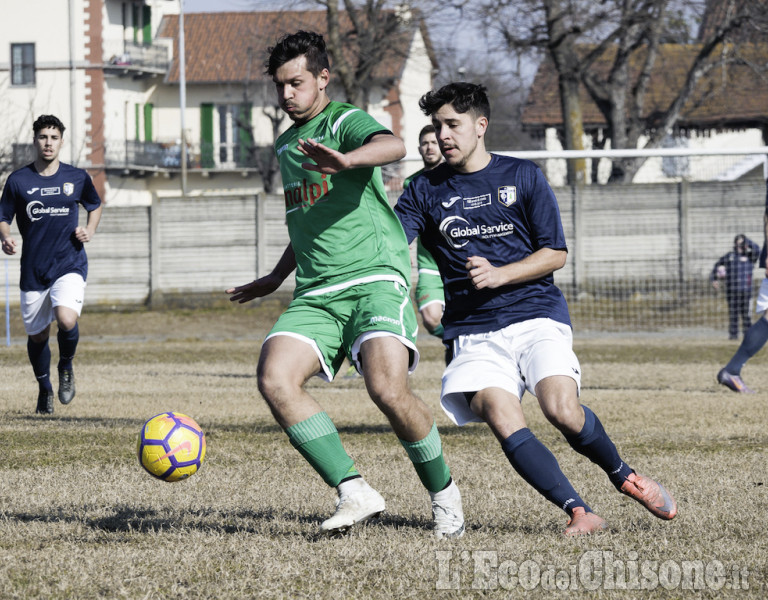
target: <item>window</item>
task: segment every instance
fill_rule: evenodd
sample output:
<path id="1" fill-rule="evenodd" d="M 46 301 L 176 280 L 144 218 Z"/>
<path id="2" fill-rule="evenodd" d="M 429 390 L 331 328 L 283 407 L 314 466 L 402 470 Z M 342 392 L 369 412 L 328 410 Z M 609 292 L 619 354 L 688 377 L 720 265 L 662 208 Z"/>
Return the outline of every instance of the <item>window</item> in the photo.
<path id="1" fill-rule="evenodd" d="M 35 47 L 34 43 L 23 43 L 19 44 L 11 44 L 11 84 L 15 86 L 30 86 L 35 84 Z"/>
<path id="2" fill-rule="evenodd" d="M 132 16 L 133 22 L 133 40 L 135 44 L 149 45 L 152 43 L 151 20 L 151 7 L 146 5 L 133 4 L 133 12 Z"/>
<path id="3" fill-rule="evenodd" d="M 252 107 L 250 103 L 213 105 L 207 103 L 201 105 L 200 113 L 201 117 L 201 163 L 204 168 L 230 168 L 247 166 L 251 163 L 250 154 L 253 145 L 251 127 L 251 117 Z"/>
<path id="4" fill-rule="evenodd" d="M 217 105 L 219 120 L 219 147 L 219 165 L 227 168 L 246 166 L 248 161 L 248 154 L 251 144 L 251 104 L 239 104 Z"/>

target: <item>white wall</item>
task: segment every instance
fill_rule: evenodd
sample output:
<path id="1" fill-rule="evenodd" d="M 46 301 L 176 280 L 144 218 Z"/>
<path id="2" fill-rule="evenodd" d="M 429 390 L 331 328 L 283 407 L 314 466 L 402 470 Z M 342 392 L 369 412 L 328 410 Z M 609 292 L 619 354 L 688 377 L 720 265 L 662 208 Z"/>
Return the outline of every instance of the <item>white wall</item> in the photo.
<path id="1" fill-rule="evenodd" d="M 32 143 L 32 122 L 41 114 L 54 114 L 61 119 L 67 129 L 61 157 L 65 162 L 77 162 L 84 142 L 85 114 L 85 88 L 84 57 L 83 0 L 28 0 L 21 2 L 3 2 L 0 25 L 0 90 L 2 97 L 0 104 L 0 144 Z M 10 48 L 12 43 L 35 43 L 36 81 L 34 86 L 10 86 Z M 74 40 L 74 52 L 70 52 L 70 31 Z M 71 94 L 71 75 L 74 75 L 75 93 Z"/>
<path id="2" fill-rule="evenodd" d="M 408 176 L 422 167 L 423 163 L 418 152 L 418 133 L 423 127 L 432 121 L 424 115 L 418 105 L 419 99 L 432 88 L 432 65 L 428 55 L 424 39 L 421 32 L 417 30 L 412 43 L 411 51 L 406 61 L 400 86 L 400 93 L 403 112 L 403 134 L 407 152 L 406 159 L 403 164 L 403 175 Z"/>
<path id="3" fill-rule="evenodd" d="M 682 180 L 695 181 L 721 180 L 730 181 L 737 179 L 756 166 L 754 156 L 730 156 L 714 155 L 712 156 L 670 157 L 651 157 L 646 160 L 636 174 L 633 183 L 669 183 Z M 764 146 L 762 133 L 758 128 L 740 130 L 712 130 L 703 132 L 689 131 L 687 137 L 670 138 L 668 148 L 673 144 L 681 148 L 712 150 L 754 149 Z M 546 175 L 552 186 L 564 186 L 566 181 L 566 160 L 548 159 L 546 163 Z M 554 127 L 545 130 L 545 150 L 558 152 L 563 149 Z M 610 172 L 610 161 L 606 159 L 587 159 L 587 168 L 590 173 L 593 160 L 600 160 L 598 168 L 598 180 L 602 183 L 607 182 Z M 591 138 L 584 135 L 584 149 L 591 149 Z M 638 148 L 642 148 L 648 139 L 642 136 L 638 143 Z M 606 141 L 605 150 L 610 150 L 610 141 Z"/>

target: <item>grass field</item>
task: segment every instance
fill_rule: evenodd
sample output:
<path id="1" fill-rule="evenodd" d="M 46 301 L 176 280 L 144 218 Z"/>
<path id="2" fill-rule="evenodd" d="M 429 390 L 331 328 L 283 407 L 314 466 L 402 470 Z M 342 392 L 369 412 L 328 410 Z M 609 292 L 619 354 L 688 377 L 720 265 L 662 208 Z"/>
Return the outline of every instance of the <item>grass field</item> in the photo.
<path id="1" fill-rule="evenodd" d="M 428 497 L 384 419 L 367 398 L 361 379 L 339 379 L 330 385 L 315 380 L 308 385 L 338 425 L 347 449 L 368 481 L 383 493 L 389 506 L 380 518 L 337 540 L 316 536 L 317 524 L 332 512 L 334 495 L 289 444 L 257 393 L 254 372 L 260 343 L 280 307 L 265 303 L 261 308 L 116 314 L 86 311 L 81 320 L 81 340 L 76 361 L 77 398 L 50 417 L 34 416 L 36 393 L 18 317 L 14 319 L 13 344 L 0 350 L 0 598 L 361 598 L 683 598 L 763 598 L 768 597 L 767 492 L 768 352 L 764 351 L 745 368 L 744 377 L 760 393 L 739 396 L 715 384 L 715 373 L 736 347 L 734 342 L 701 337 L 575 335 L 583 370 L 583 401 L 598 414 L 626 461 L 637 470 L 662 480 L 677 498 L 680 514 L 673 522 L 658 521 L 632 501 L 616 492 L 599 469 L 575 453 L 545 420 L 532 397 L 523 400 L 530 427 L 551 450 L 586 501 L 611 524 L 608 532 L 582 539 L 564 539 L 565 514 L 547 503 L 515 474 L 485 426 L 453 427 L 438 407 L 442 351 L 434 338 L 420 338 L 422 359 L 411 386 L 432 407 L 441 430 L 446 457 L 463 494 L 468 533 L 460 540 L 440 543 L 432 538 Z M 191 414 L 206 430 L 209 454 L 199 474 L 172 485 L 153 479 L 140 468 L 135 457 L 136 437 L 143 420 L 166 409 Z"/>

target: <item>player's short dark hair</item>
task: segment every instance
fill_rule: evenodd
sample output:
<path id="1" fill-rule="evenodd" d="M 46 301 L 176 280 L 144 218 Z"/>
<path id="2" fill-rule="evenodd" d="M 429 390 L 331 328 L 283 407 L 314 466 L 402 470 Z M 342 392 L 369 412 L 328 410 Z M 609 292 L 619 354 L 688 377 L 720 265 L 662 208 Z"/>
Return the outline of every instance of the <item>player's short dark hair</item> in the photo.
<path id="1" fill-rule="evenodd" d="M 419 106 L 426 116 L 431 116 L 439 110 L 443 105 L 450 104 L 456 112 L 461 113 L 471 112 L 475 118 L 483 116 L 490 121 L 491 110 L 485 87 L 481 85 L 464 82 L 455 82 L 446 85 L 439 89 L 428 92 L 419 99 Z"/>
<path id="2" fill-rule="evenodd" d="M 427 124 L 429 125 L 426 125 L 420 130 L 418 138 L 421 142 L 421 138 L 425 135 L 431 133 L 436 133 L 435 126 L 431 124 Z"/>
<path id="3" fill-rule="evenodd" d="M 65 131 L 65 127 L 61 121 L 55 115 L 40 115 L 33 124 L 33 130 L 35 137 L 40 130 L 47 128 L 55 128 L 59 130 L 62 135 Z"/>
<path id="4" fill-rule="evenodd" d="M 274 76 L 279 67 L 302 55 L 306 56 L 307 69 L 316 78 L 324 68 L 330 70 L 330 66 L 325 42 L 323 36 L 315 32 L 301 30 L 295 33 L 285 35 L 279 39 L 275 46 L 268 48 L 269 57 L 266 63 L 266 74 Z"/>

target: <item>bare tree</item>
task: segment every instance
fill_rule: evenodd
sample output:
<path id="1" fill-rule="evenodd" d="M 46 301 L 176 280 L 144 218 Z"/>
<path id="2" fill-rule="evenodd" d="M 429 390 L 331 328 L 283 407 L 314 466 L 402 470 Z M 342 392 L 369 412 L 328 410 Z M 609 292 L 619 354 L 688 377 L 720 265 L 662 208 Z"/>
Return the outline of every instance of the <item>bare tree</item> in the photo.
<path id="1" fill-rule="evenodd" d="M 697 43 L 686 44 L 691 56 L 686 66 L 687 70 L 668 104 L 660 110 L 650 113 L 647 102 L 649 87 L 667 32 L 668 12 L 675 4 L 667 0 L 653 0 L 631 1 L 616 1 L 617 15 L 614 27 L 584 59 L 585 64 L 592 66 L 599 60 L 612 57 L 607 74 L 595 68 L 583 69 L 582 79 L 590 95 L 606 118 L 611 143 L 613 148 L 636 148 L 645 135 L 644 148 L 659 148 L 680 118 L 685 105 L 699 94 L 699 103 L 705 98 L 707 90 L 701 88 L 701 81 L 710 71 L 744 61 L 740 53 L 742 34 L 766 20 L 766 7 L 764 2 L 749 3 L 738 0 L 721 0 L 720 5 L 725 8 L 718 26 L 703 35 Z M 630 158 L 613 161 L 611 181 L 631 181 L 645 159 Z M 693 2 L 686 4 L 689 10 L 710 8 L 717 3 L 709 1 L 705 7 Z M 633 60 L 639 67 L 632 69 Z M 678 10 L 687 7 L 679 3 Z"/>
<path id="2" fill-rule="evenodd" d="M 391 87 L 399 73 L 386 67 L 391 64 L 400 64 L 410 53 L 410 45 L 415 29 L 426 28 L 419 11 L 411 8 L 408 4 L 390 0 L 343 0 L 341 9 L 339 0 L 286 0 L 280 11 L 301 10 L 322 7 L 326 13 L 326 30 L 324 34 L 334 73 L 332 84 L 337 91 L 339 87 L 346 101 L 367 110 L 370 102 L 370 90 Z M 279 167 L 271 147 L 256 144 L 253 125 L 244 115 L 239 115 L 237 126 L 247 150 L 249 163 L 254 164 L 262 177 L 266 191 L 273 191 Z M 247 56 L 248 66 L 243 82 L 243 104 L 253 104 L 254 95 L 263 90 L 263 114 L 270 122 L 274 140 L 284 124 L 285 117 L 267 90 L 269 84 L 253 75 L 259 67 L 250 48 Z M 420 4 L 437 9 L 440 5 L 439 0 L 417 0 Z"/>
<path id="3" fill-rule="evenodd" d="M 273 193 L 276 187 L 275 183 L 275 179 L 279 171 L 279 164 L 275 153 L 274 148 L 271 144 L 258 146 L 252 143 L 249 149 L 249 153 L 253 156 L 256 166 L 262 177 L 264 184 L 265 193 Z M 270 120 L 272 128 L 272 138 L 276 140 L 279 135 L 285 115 L 277 104 L 264 106 L 263 113 Z M 250 139 L 253 140 L 253 129 L 251 124 Z"/>
<path id="4" fill-rule="evenodd" d="M 451 48 L 436 49 L 440 69 L 435 78 L 434 87 L 438 88 L 448 83 L 459 81 L 483 84 L 486 88 L 491 106 L 491 124 L 485 136 L 486 147 L 490 150 L 501 150 L 505 151 L 530 148 L 533 142 L 528 134 L 522 128 L 522 113 L 532 73 L 524 71 L 524 65 L 515 61 L 506 60 L 506 56 L 496 56 L 471 52 L 458 52 Z"/>
<path id="5" fill-rule="evenodd" d="M 579 150 L 584 148 L 583 141 L 584 133 L 581 102 L 579 94 L 583 65 L 575 48 L 587 30 L 592 30 L 600 26 L 606 18 L 602 3 L 582 1 L 577 11 L 573 0 L 486 0 L 478 14 L 486 29 L 490 32 L 489 43 L 492 48 L 498 42 L 514 55 L 537 61 L 546 56 L 555 64 L 558 77 L 559 98 L 564 122 L 563 133 L 563 145 L 566 149 Z M 585 160 L 568 162 L 568 182 L 573 183 L 584 182 L 586 175 Z"/>
<path id="6" fill-rule="evenodd" d="M 279 164 L 274 150 L 273 143 L 257 144 L 250 110 L 238 115 L 236 123 L 238 131 L 243 133 L 247 163 L 254 164 L 262 179 L 264 190 L 269 194 L 274 192 L 276 188 L 276 177 L 279 172 Z M 269 120 L 271 127 L 271 140 L 277 140 L 286 116 L 278 105 L 274 95 L 270 93 L 270 85 L 264 80 L 257 80 L 253 75 L 253 69 L 262 66 L 255 60 L 253 48 L 249 47 L 247 51 L 247 68 L 243 83 L 243 103 L 247 106 L 254 106 L 254 97 L 260 89 L 262 95 L 261 103 L 263 115 Z"/>
<path id="7" fill-rule="evenodd" d="M 703 99 L 702 79 L 714 69 L 749 60 L 739 52 L 743 40 L 761 39 L 754 32 L 761 31 L 764 40 L 768 3 L 740 0 L 578 0 L 486 0 L 480 15 L 486 25 L 509 50 L 540 57 L 547 51 L 554 64 L 558 77 L 564 123 L 564 146 L 569 149 L 577 148 L 581 133 L 579 87 L 583 84 L 607 122 L 607 136 L 613 148 L 635 148 L 645 135 L 644 148 L 658 148 L 678 121 L 686 104 L 697 98 Z M 649 108 L 648 95 L 652 75 L 664 67 L 657 64 L 664 43 L 683 44 L 690 56 L 683 75 L 677 82 L 671 82 L 673 93 L 666 106 Z M 614 161 L 611 180 L 630 181 L 641 165 L 643 159 Z M 718 11 L 709 28 L 697 41 L 687 34 L 686 23 L 703 20 L 714 10 Z M 576 175 L 569 173 L 571 183 L 579 179 Z M 509 18 L 513 9 L 517 18 Z"/>
<path id="8" fill-rule="evenodd" d="M 363 1 L 343 0 L 343 10 L 339 9 L 339 0 L 315 0 L 315 4 L 324 8 L 327 16 L 326 44 L 332 61 L 334 74 L 340 83 L 347 102 L 367 110 L 369 102 L 369 91 L 374 84 L 382 82 L 382 65 L 386 65 L 394 57 L 407 55 L 408 49 L 404 44 L 414 29 L 420 26 L 420 16 L 406 5 L 386 0 L 367 0 Z"/>
<path id="9" fill-rule="evenodd" d="M 580 75 L 581 71 L 578 57 L 574 49 L 581 29 L 574 23 L 573 14 L 569 11 L 570 3 L 566 0 L 543 0 L 543 6 L 546 18 L 547 49 L 557 69 L 560 100 L 564 124 L 564 147 L 568 149 L 582 150 L 584 133 L 582 110 L 579 95 Z M 586 160 L 567 161 L 567 182 L 573 184 L 583 184 L 586 179 Z"/>

